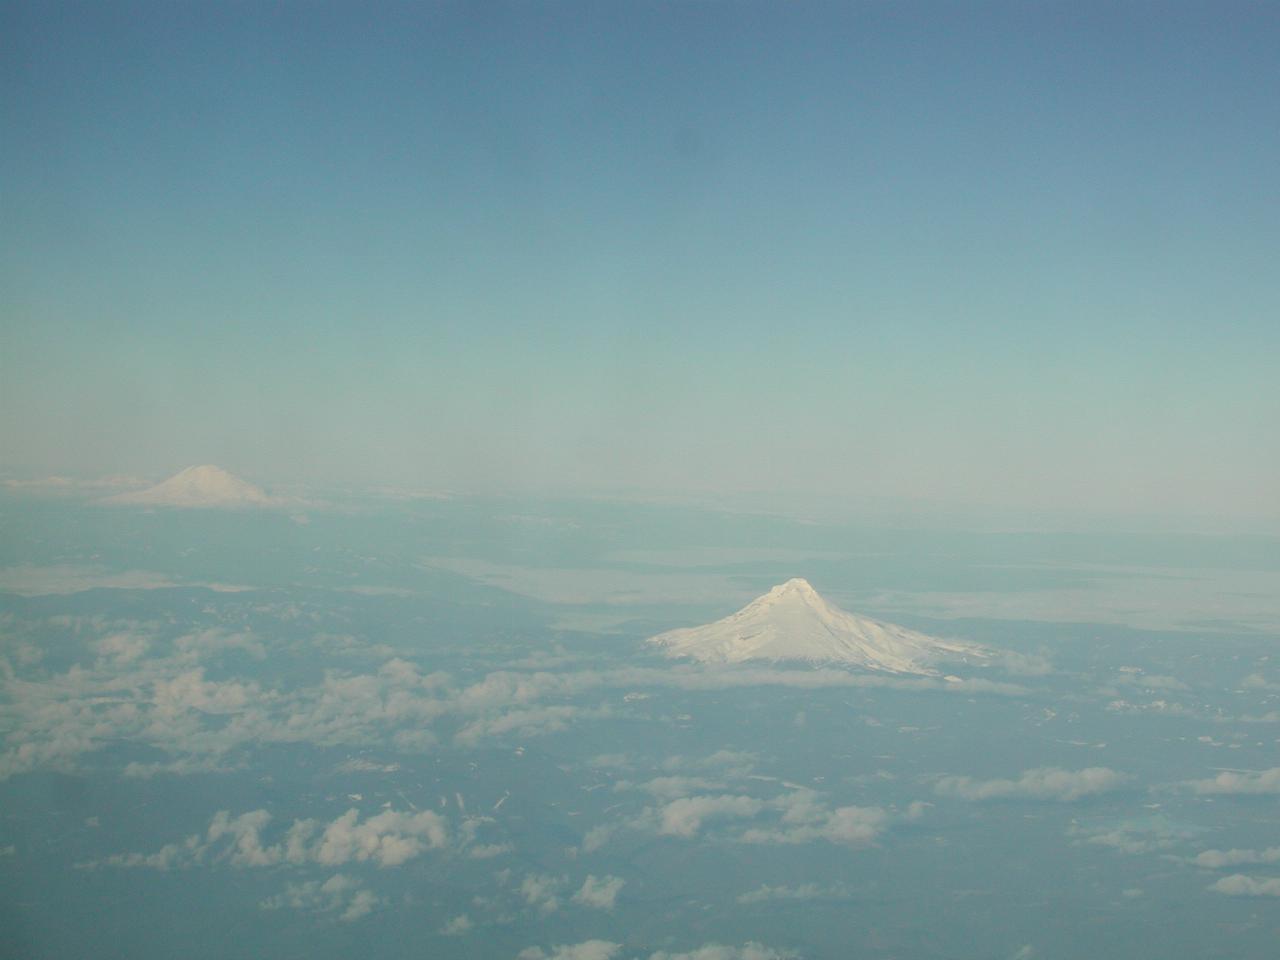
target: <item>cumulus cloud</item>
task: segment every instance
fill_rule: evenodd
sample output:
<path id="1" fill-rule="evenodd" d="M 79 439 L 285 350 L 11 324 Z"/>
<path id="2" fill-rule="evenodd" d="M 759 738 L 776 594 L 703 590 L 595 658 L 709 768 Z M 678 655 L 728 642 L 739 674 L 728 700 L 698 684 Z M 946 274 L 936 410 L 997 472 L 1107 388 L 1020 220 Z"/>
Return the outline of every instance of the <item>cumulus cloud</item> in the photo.
<path id="1" fill-rule="evenodd" d="M 387 810 L 361 821 L 354 807 L 326 825 L 315 819 L 294 820 L 276 844 L 264 844 L 263 835 L 272 818 L 266 810 L 259 809 L 233 817 L 225 810 L 214 815 L 205 833 L 193 835 L 180 842 L 166 845 L 152 854 L 136 853 L 116 854 L 90 866 L 143 867 L 166 870 L 208 862 L 242 868 L 314 863 L 332 866 L 355 862 L 370 862 L 382 867 L 395 867 L 429 850 L 444 847 L 449 839 L 445 820 L 431 810 L 409 813 Z"/>
<path id="2" fill-rule="evenodd" d="M 774 800 L 772 806 L 782 811 L 781 824 L 772 828 L 747 830 L 742 837 L 743 842 L 758 843 L 801 844 L 820 840 L 853 846 L 871 843 L 888 827 L 891 818 L 887 811 L 879 807 L 846 806 L 830 809 L 819 795 L 812 791 L 796 791 Z"/>
<path id="3" fill-rule="evenodd" d="M 1205 795 L 1255 795 L 1280 793 L 1280 766 L 1257 772 L 1235 771 L 1222 771 L 1215 778 L 1189 781 L 1187 785 L 1194 793 Z"/>
<path id="4" fill-rule="evenodd" d="M 335 864 L 353 861 L 372 861 L 383 867 L 396 866 L 428 850 L 445 846 L 449 837 L 444 819 L 430 810 L 408 813 L 386 810 L 360 823 L 358 811 L 353 808 L 323 828 L 311 851 L 312 858 L 319 863 Z M 301 828 L 307 821 L 296 821 L 291 830 L 291 839 L 301 844 L 312 828 Z"/>
<path id="5" fill-rule="evenodd" d="M 467 914 L 462 914 L 448 920 L 441 928 L 440 933 L 446 936 L 458 936 L 468 932 L 475 926 Z"/>
<path id="6" fill-rule="evenodd" d="M 782 782 L 788 790 L 769 799 L 742 794 L 697 795 L 677 798 L 646 809 L 636 816 L 620 823 L 596 826 L 584 836 L 583 851 L 588 852 L 599 848 L 618 830 L 631 829 L 670 837 L 689 838 L 697 836 L 712 822 L 764 820 L 762 824 L 728 837 L 744 843 L 761 844 L 802 844 L 821 841 L 852 846 L 864 845 L 875 840 L 896 820 L 917 819 L 925 805 L 914 802 L 904 813 L 878 807 L 842 806 L 833 808 L 822 793 Z M 775 783 L 774 778 L 754 777 L 762 782 Z"/>
<path id="7" fill-rule="evenodd" d="M 1128 779 L 1125 775 L 1104 767 L 1096 767 L 1073 771 L 1051 767 L 1028 769 L 1016 780 L 1005 779 L 979 780 L 964 776 L 946 776 L 936 782 L 935 791 L 938 795 L 969 801 L 1008 799 L 1023 799 L 1062 802 L 1070 802 L 1116 789 Z"/>
<path id="8" fill-rule="evenodd" d="M 618 895 L 625 883 L 624 879 L 613 876 L 607 876 L 598 878 L 593 875 L 588 875 L 582 886 L 572 898 L 574 902 L 584 906 L 607 910 L 613 910 Z"/>
<path id="9" fill-rule="evenodd" d="M 260 903 L 261 909 L 270 910 L 285 908 L 332 915 L 342 922 L 352 922 L 367 915 L 380 904 L 379 898 L 355 879 L 343 874 L 337 874 L 323 882 L 315 881 L 287 885 L 284 893 L 264 900 Z"/>
<path id="10" fill-rule="evenodd" d="M 547 914 L 554 912 L 560 908 L 559 894 L 565 883 L 565 878 L 559 878 L 546 874 L 530 874 L 523 878 L 518 891 L 529 906 L 536 908 L 540 913 Z"/>
<path id="11" fill-rule="evenodd" d="M 581 684 L 540 674 L 514 676 L 504 671 L 459 688 L 444 674 L 421 674 L 407 661 L 391 658 L 376 673 L 352 674 L 329 670 L 320 683 L 292 689 L 274 689 L 242 678 L 209 679 L 202 661 L 236 648 L 256 657 L 262 643 L 249 635 L 210 631 L 188 634 L 159 656 L 146 656 L 144 644 L 156 652 L 156 642 L 110 629 L 97 642 L 97 658 L 90 667 L 74 665 L 64 673 L 25 680 L 10 665 L 0 715 L 6 731 L 0 757 L 0 779 L 38 769 L 73 770 L 79 757 L 109 743 L 134 743 L 170 753 L 172 761 L 138 764 L 129 775 L 223 770 L 236 766 L 225 759 L 231 752 L 273 743 L 308 743 L 320 746 L 391 746 L 403 752 L 420 752 L 438 743 L 431 724 L 450 720 L 461 724 L 456 739 L 469 746 L 489 737 L 528 737 L 555 732 L 583 719 L 604 716 L 608 711 L 567 704 L 537 704 L 539 697 L 573 695 Z"/>
<path id="12" fill-rule="evenodd" d="M 657 811 L 658 821 L 657 833 L 682 837 L 692 837 L 699 832 L 704 822 L 709 819 L 746 818 L 755 816 L 765 808 L 764 802 L 753 797 L 726 794 L 717 796 L 712 795 L 685 797 L 668 802 Z"/>
<path id="13" fill-rule="evenodd" d="M 1221 878 L 1207 888 L 1212 891 L 1231 896 L 1252 897 L 1280 897 L 1280 878 L 1266 878 L 1254 877 L 1242 874 L 1234 874 L 1229 876 Z"/>

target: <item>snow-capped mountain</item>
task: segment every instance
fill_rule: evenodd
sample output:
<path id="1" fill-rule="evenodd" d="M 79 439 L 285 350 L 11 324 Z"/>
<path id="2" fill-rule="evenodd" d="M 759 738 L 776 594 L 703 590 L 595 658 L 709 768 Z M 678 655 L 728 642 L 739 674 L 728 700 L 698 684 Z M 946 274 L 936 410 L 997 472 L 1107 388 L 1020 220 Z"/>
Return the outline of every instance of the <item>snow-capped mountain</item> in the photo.
<path id="1" fill-rule="evenodd" d="M 258 486 L 243 480 L 216 466 L 203 465 L 188 467 L 172 477 L 146 489 L 117 495 L 101 501 L 110 504 L 162 506 L 196 508 L 259 507 L 275 505 L 275 501 Z"/>
<path id="2" fill-rule="evenodd" d="M 925 675 L 938 674 L 933 664 L 946 660 L 985 660 L 991 652 L 980 646 L 935 638 L 903 627 L 853 615 L 825 601 L 806 580 L 797 577 L 775 587 L 729 617 L 702 626 L 672 630 L 650 638 L 648 642 L 664 647 L 669 656 L 693 658 L 705 662 L 737 663 L 750 660 L 837 662 L 879 671 Z"/>

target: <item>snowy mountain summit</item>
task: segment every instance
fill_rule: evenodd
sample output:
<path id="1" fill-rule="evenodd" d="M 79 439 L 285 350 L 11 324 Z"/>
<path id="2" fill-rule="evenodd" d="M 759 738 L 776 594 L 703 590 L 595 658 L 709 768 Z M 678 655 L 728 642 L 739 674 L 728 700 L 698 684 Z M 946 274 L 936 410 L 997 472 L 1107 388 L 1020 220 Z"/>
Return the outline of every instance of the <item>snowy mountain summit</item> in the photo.
<path id="1" fill-rule="evenodd" d="M 226 508 L 271 506 L 276 502 L 259 487 L 213 465 L 190 466 L 172 477 L 146 489 L 117 495 L 101 502 L 111 504 L 161 506 L 195 508 Z"/>
<path id="2" fill-rule="evenodd" d="M 729 617 L 702 626 L 672 630 L 650 638 L 648 642 L 665 647 L 668 657 L 689 657 L 705 662 L 735 663 L 758 660 L 781 661 L 837 662 L 874 670 L 903 674 L 936 675 L 935 663 L 946 660 L 985 660 L 991 653 L 980 646 L 935 638 L 903 627 L 856 616 L 824 600 L 805 579 L 795 578 L 775 587 Z"/>

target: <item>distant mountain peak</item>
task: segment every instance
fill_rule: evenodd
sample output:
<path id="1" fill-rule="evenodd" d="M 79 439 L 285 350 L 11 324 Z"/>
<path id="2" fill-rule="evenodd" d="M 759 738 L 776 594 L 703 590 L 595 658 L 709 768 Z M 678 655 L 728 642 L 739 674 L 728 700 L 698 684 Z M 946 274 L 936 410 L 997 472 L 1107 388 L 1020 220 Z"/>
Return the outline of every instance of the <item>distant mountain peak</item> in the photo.
<path id="1" fill-rule="evenodd" d="M 261 488 L 232 474 L 218 466 L 205 464 L 186 468 L 173 476 L 147 489 L 117 495 L 106 499 L 103 503 L 200 508 L 255 507 L 272 505 L 276 502 Z"/>
<path id="2" fill-rule="evenodd" d="M 837 662 L 879 671 L 923 675 L 937 675 L 934 663 L 945 660 L 986 659 L 990 653 L 980 646 L 939 639 L 903 627 L 851 614 L 825 600 L 805 578 L 794 578 L 776 586 L 732 615 L 703 626 L 672 630 L 650 638 L 649 642 L 664 648 L 669 656 L 691 658 L 705 662 L 735 663 L 756 660 L 779 661 Z"/>
<path id="3" fill-rule="evenodd" d="M 793 578 L 775 586 L 758 598 L 756 602 L 768 601 L 771 603 L 798 602 L 826 605 L 826 601 L 822 598 L 807 580 L 803 578 Z"/>

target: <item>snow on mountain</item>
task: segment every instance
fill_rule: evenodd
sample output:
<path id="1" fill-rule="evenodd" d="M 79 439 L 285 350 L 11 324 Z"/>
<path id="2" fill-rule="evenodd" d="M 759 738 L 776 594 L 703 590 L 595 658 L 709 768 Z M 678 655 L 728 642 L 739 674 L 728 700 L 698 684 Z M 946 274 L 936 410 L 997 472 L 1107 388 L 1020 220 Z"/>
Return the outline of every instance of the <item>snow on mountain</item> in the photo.
<path id="1" fill-rule="evenodd" d="M 985 660 L 991 653 L 980 646 L 935 638 L 903 627 L 856 616 L 825 601 L 806 580 L 797 577 L 775 587 L 729 617 L 702 626 L 672 630 L 650 638 L 648 642 L 664 647 L 669 657 L 688 657 L 705 662 L 736 663 L 757 660 L 791 660 L 844 663 L 878 671 L 923 675 L 937 675 L 932 664 L 944 660 Z"/>
<path id="2" fill-rule="evenodd" d="M 188 467 L 172 477 L 147 489 L 112 496 L 101 501 L 106 504 L 139 505 L 198 508 L 224 508 L 272 506 L 277 503 L 259 487 L 243 480 L 216 466 L 203 465 Z"/>

